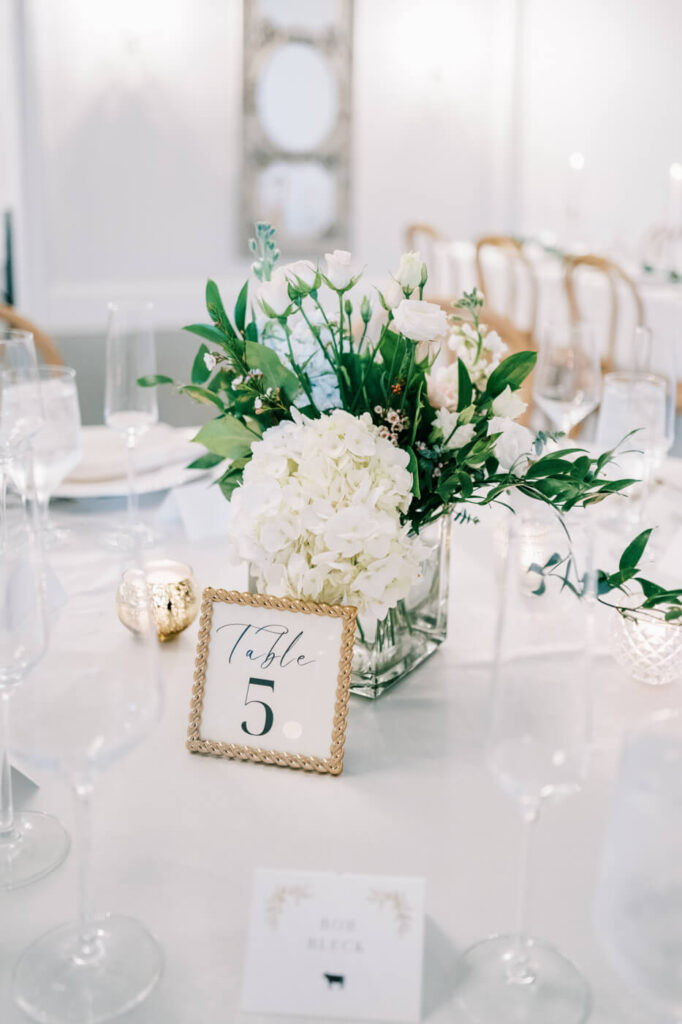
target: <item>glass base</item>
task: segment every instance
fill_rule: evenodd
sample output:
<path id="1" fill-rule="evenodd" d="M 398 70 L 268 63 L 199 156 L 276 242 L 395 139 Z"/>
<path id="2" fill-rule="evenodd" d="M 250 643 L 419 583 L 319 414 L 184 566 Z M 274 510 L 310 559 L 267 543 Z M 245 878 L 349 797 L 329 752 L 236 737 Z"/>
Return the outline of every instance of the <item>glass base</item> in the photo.
<path id="1" fill-rule="evenodd" d="M 0 890 L 11 890 L 31 883 L 47 875 L 63 862 L 69 850 L 70 842 L 68 835 L 57 819 L 41 812 L 24 812 L 15 816 L 14 828 L 11 836 L 0 839 Z"/>
<path id="2" fill-rule="evenodd" d="M 135 920 L 127 917 L 106 915 L 91 922 L 92 938 L 86 949 L 81 942 L 79 928 L 75 923 L 62 926 L 48 933 L 31 945 L 17 963 L 14 974 L 14 998 L 19 1008 L 32 1019 L 43 1024 L 97 1024 L 117 1017 L 138 1005 L 151 993 L 161 976 L 163 968 L 163 955 L 155 939 Z"/>
<path id="3" fill-rule="evenodd" d="M 457 1001 L 472 1022 L 479 1024 L 582 1024 L 589 1016 L 591 1003 L 589 987 L 577 968 L 557 950 L 541 941 L 532 938 L 512 936 L 497 936 L 479 943 L 463 954 L 458 963 L 459 973 Z"/>

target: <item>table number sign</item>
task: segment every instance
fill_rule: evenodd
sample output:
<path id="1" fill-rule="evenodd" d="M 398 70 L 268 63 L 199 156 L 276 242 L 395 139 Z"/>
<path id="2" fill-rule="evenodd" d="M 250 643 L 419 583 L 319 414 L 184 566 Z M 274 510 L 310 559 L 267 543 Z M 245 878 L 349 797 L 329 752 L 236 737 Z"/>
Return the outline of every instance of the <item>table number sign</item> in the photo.
<path id="1" fill-rule="evenodd" d="M 203 595 L 187 743 L 189 751 L 334 774 L 342 772 L 356 613 L 353 607 L 324 605 L 302 600 L 205 588 Z"/>
<path id="2" fill-rule="evenodd" d="M 421 999 L 424 923 L 424 883 L 422 879 L 270 870 L 258 870 L 255 874 L 241 1007 L 246 1012 L 376 1021 L 415 1022 L 421 1019 Z"/>

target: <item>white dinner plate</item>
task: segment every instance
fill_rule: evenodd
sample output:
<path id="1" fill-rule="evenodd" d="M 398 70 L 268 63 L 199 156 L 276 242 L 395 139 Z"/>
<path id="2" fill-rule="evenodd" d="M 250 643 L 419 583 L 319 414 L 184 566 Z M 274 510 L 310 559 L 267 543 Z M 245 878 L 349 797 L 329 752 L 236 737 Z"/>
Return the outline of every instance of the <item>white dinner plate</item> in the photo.
<path id="1" fill-rule="evenodd" d="M 190 443 L 198 428 L 173 428 L 161 423 L 141 438 L 136 456 L 138 470 L 136 476 L 136 490 L 138 494 L 148 494 L 177 487 L 201 477 L 209 471 L 187 469 L 188 463 L 197 458 L 205 451 L 202 446 Z M 113 432 L 102 426 L 83 427 L 83 459 L 72 475 L 62 482 L 54 493 L 54 497 L 75 499 L 103 497 L 125 497 L 128 492 L 127 478 L 125 474 L 125 448 Z"/>

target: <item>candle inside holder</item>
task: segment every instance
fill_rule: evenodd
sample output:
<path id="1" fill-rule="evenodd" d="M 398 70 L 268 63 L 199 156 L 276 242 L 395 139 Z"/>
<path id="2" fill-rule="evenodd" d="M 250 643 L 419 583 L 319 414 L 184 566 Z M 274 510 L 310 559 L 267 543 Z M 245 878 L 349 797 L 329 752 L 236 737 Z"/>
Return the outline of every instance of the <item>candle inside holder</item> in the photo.
<path id="1" fill-rule="evenodd" d="M 159 638 L 163 642 L 185 630 L 196 618 L 199 603 L 196 585 L 191 567 L 186 564 L 166 559 L 160 559 L 146 562 L 143 570 L 131 569 L 124 573 L 117 592 L 117 611 L 121 622 L 136 633 L 143 628 L 148 614 L 152 614 Z"/>
<path id="2" fill-rule="evenodd" d="M 649 685 L 663 685 L 671 683 L 682 677 L 682 626 L 678 623 L 665 621 L 663 617 L 653 617 L 632 612 L 627 618 L 618 615 L 613 627 L 612 638 L 612 651 L 617 661 L 636 681 Z"/>

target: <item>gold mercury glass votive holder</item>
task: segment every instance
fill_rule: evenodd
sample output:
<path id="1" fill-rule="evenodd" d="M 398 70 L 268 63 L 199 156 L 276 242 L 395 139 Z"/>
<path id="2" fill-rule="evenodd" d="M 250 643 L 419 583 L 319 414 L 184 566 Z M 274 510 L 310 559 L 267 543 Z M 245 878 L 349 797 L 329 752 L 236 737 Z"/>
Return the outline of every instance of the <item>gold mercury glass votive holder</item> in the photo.
<path id="1" fill-rule="evenodd" d="M 612 651 L 618 663 L 637 681 L 648 685 L 657 686 L 669 684 L 682 677 L 682 625 L 678 622 L 666 622 L 662 616 L 652 617 L 632 612 L 627 618 L 617 614 L 612 629 Z"/>
<path id="2" fill-rule="evenodd" d="M 152 614 L 159 639 L 167 641 L 187 628 L 196 618 L 199 605 L 197 588 L 191 566 L 168 559 L 158 559 L 146 562 L 143 569 L 130 569 L 123 573 L 117 592 L 116 605 L 120 621 L 133 632 L 141 632 L 145 627 L 148 613 Z"/>

